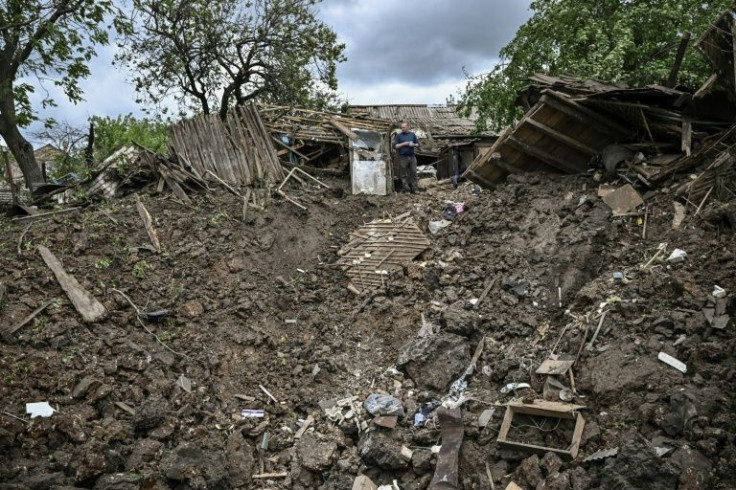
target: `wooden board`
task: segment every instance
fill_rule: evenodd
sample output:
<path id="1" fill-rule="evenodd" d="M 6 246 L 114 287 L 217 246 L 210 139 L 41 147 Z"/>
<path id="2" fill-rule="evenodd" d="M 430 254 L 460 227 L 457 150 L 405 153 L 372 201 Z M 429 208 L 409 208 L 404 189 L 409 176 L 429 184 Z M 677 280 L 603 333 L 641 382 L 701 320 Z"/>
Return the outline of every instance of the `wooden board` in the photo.
<path id="1" fill-rule="evenodd" d="M 497 441 L 500 445 L 511 448 L 541 454 L 548 452 L 553 452 L 570 459 L 576 459 L 585 423 L 585 421 L 579 411 L 583 406 L 540 400 L 534 400 L 533 404 L 509 403 L 498 436 Z M 521 414 L 542 417 L 569 419 L 575 420 L 575 426 L 571 443 L 567 449 L 552 448 L 508 440 L 508 434 L 511 428 L 513 419 L 516 414 Z"/>
<path id="2" fill-rule="evenodd" d="M 639 206 L 645 203 L 639 194 L 629 183 L 611 192 L 607 192 L 602 196 L 602 200 L 610 207 L 613 212 L 613 216 L 620 216 L 625 215 L 633 211 Z"/>
<path id="3" fill-rule="evenodd" d="M 547 359 L 537 368 L 536 372 L 537 374 L 552 375 L 560 375 L 564 374 L 571 368 L 575 361 L 573 360 L 555 360 Z"/>
<path id="4" fill-rule="evenodd" d="M 95 299 L 93 295 L 83 288 L 74 277 L 66 272 L 57 257 L 47 248 L 42 245 L 38 245 L 38 250 L 47 266 L 51 269 L 60 285 L 67 295 L 75 308 L 80 314 L 86 322 L 92 323 L 103 319 L 107 315 L 107 311 L 103 305 Z"/>

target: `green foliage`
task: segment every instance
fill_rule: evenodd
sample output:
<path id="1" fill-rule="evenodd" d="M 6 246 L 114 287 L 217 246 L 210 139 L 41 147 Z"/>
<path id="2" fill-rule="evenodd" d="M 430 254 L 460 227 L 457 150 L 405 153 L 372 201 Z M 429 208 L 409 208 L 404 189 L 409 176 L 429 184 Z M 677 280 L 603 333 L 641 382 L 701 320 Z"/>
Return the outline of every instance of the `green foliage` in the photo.
<path id="1" fill-rule="evenodd" d="M 516 94 L 526 86 L 528 76 L 540 72 L 555 76 L 564 74 L 613 82 L 626 82 L 633 85 L 641 85 L 665 82 L 668 76 L 683 32 L 691 32 L 695 40 L 721 12 L 734 6 L 730 0 L 536 0 L 531 3 L 532 16 L 518 31 L 514 39 L 501 50 L 499 63 L 488 73 L 470 77 L 460 101 L 461 110 L 468 115 L 474 110 L 479 114 L 479 129 L 486 129 L 485 122 L 488 118 L 495 129 L 511 124 L 521 115 L 521 109 L 515 106 Z M 700 86 L 709 73 L 706 63 L 691 46 L 687 52 L 680 71 L 679 82 L 694 87 Z"/>
<path id="2" fill-rule="evenodd" d="M 209 221 L 210 225 L 214 227 L 218 227 L 222 224 L 230 219 L 229 213 L 225 210 L 220 210 L 211 217 Z"/>
<path id="3" fill-rule="evenodd" d="M 0 30 L 2 34 L 2 50 L 4 54 L 0 59 L 0 98 L 9 101 L 15 109 L 15 114 L 3 114 L 21 126 L 26 126 L 37 119 L 29 98 L 39 87 L 45 95 L 41 102 L 43 108 L 56 105 L 48 90 L 43 86 L 47 83 L 59 87 L 72 102 L 82 101 L 82 92 L 78 81 L 90 75 L 89 64 L 95 53 L 96 46 L 109 44 L 109 30 L 104 21 L 110 21 L 119 32 L 127 31 L 129 26 L 118 14 L 118 10 L 113 0 L 61 0 L 52 2 L 44 0 L 7 0 L 0 3 Z"/>
<path id="4" fill-rule="evenodd" d="M 151 103 L 156 107 L 170 95 L 177 99 L 181 113 L 193 110 L 207 114 L 218 113 L 223 119 L 229 108 L 257 97 L 284 104 L 323 105 L 333 101 L 329 93 L 337 88 L 336 65 L 345 59 L 343 55 L 344 45 L 337 42 L 336 33 L 316 17 L 313 7 L 321 0 L 252 0 L 244 2 L 237 0 L 132 0 L 139 29 L 125 38 L 119 59 L 130 67 L 140 100 Z"/>
<path id="5" fill-rule="evenodd" d="M 123 116 L 111 117 L 101 117 L 95 116 L 90 119 L 95 128 L 94 151 L 94 158 L 96 162 L 102 161 L 123 146 L 128 146 L 135 142 L 153 151 L 162 153 L 166 151 L 166 146 L 168 139 L 168 123 L 158 120 L 145 118 L 137 119 L 131 114 Z"/>
<path id="6" fill-rule="evenodd" d="M 151 269 L 151 265 L 144 260 L 143 260 L 136 263 L 133 268 L 132 273 L 134 277 L 141 279 L 145 278 L 147 270 Z"/>
<path id="7" fill-rule="evenodd" d="M 94 267 L 97 269 L 105 270 L 109 268 L 112 264 L 112 260 L 108 259 L 99 259 L 94 262 Z"/>

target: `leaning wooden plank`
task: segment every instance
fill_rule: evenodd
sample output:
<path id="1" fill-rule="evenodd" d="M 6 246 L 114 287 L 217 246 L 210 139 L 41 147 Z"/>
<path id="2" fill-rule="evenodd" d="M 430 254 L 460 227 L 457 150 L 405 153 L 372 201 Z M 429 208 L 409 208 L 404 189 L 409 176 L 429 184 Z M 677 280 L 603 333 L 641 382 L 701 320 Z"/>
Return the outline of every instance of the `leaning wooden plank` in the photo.
<path id="1" fill-rule="evenodd" d="M 51 269 L 60 285 L 67 295 L 75 308 L 80 314 L 86 322 L 95 322 L 101 320 L 107 315 L 107 309 L 79 284 L 75 278 L 64 270 L 62 265 L 55 255 L 46 247 L 39 245 L 38 250 L 47 266 Z"/>
<path id="2" fill-rule="evenodd" d="M 210 174 L 213 177 L 228 190 L 232 193 L 238 197 L 242 198 L 243 196 L 239 193 L 232 187 L 224 181 L 214 173 L 209 170 L 205 171 Z"/>
<path id="3" fill-rule="evenodd" d="M 352 131 L 334 118 L 331 118 L 328 122 L 346 136 L 352 140 L 356 140 L 359 138 L 357 134 Z"/>
<path id="4" fill-rule="evenodd" d="M 143 222 L 147 233 L 156 251 L 160 253 L 161 249 L 160 243 L 158 238 L 157 233 L 153 226 L 152 218 L 147 210 L 140 200 L 138 194 L 135 197 L 136 202 L 136 206 L 138 210 L 140 216 Z"/>
<path id="5" fill-rule="evenodd" d="M 159 170 L 161 175 L 165 181 L 168 186 L 172 191 L 180 200 L 186 204 L 191 205 L 192 201 L 186 193 L 177 182 L 172 174 L 169 174 L 169 171 L 165 167 L 161 166 Z"/>

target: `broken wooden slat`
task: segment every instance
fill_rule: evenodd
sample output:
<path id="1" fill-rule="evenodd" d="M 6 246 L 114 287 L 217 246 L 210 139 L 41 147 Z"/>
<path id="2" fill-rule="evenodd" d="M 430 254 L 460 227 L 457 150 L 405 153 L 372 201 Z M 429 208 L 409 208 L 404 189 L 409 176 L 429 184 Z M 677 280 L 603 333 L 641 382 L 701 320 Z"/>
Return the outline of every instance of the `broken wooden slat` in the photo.
<path id="1" fill-rule="evenodd" d="M 43 213 L 39 213 L 27 216 L 16 217 L 11 220 L 14 222 L 24 224 L 41 220 L 54 218 L 54 217 L 63 215 L 74 214 L 78 213 L 82 209 L 78 207 L 73 207 L 75 208 L 71 208 L 54 211 L 47 212 Z"/>
<path id="2" fill-rule="evenodd" d="M 150 240 L 152 244 L 158 253 L 162 252 L 161 251 L 161 247 L 158 238 L 157 233 L 153 226 L 152 219 L 149 213 L 145 207 L 140 200 L 139 196 L 137 194 L 135 197 L 136 202 L 136 206 Z"/>
<path id="3" fill-rule="evenodd" d="M 539 130 L 544 134 L 565 144 L 576 149 L 582 153 L 592 156 L 599 154 L 597 150 L 560 132 L 553 129 L 541 122 L 537 121 L 530 117 L 526 117 L 523 122 L 530 125 Z"/>
<path id="4" fill-rule="evenodd" d="M 20 329 L 30 322 L 38 315 L 54 302 L 54 299 L 52 299 L 47 301 L 35 310 L 27 317 L 24 320 L 14 327 L 12 327 L 5 332 L 8 334 L 13 334 Z M 0 299 L 1 302 L 1 296 Z"/>
<path id="5" fill-rule="evenodd" d="M 358 140 L 359 136 L 341 123 L 337 119 L 333 118 L 328 121 L 328 122 L 337 129 L 343 134 L 352 140 Z"/>
<path id="6" fill-rule="evenodd" d="M 74 277 L 66 272 L 58 259 L 49 249 L 42 245 L 38 245 L 38 250 L 47 266 L 51 269 L 60 285 L 66 293 L 76 310 L 78 311 L 85 321 L 92 323 L 102 319 L 107 315 L 107 311 L 104 306 L 82 287 Z"/>
<path id="7" fill-rule="evenodd" d="M 547 359 L 536 369 L 536 374 L 555 375 L 560 375 L 564 374 L 571 368 L 575 361 L 573 360 L 555 360 Z"/>

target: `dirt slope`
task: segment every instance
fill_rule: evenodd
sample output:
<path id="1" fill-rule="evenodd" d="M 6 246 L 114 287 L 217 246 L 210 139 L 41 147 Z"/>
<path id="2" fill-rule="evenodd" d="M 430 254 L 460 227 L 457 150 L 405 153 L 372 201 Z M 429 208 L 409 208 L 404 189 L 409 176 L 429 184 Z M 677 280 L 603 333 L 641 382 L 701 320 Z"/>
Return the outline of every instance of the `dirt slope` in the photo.
<path id="1" fill-rule="evenodd" d="M 504 187 L 475 196 L 473 186 L 434 189 L 418 196 L 364 197 L 329 191 L 291 192 L 309 208 L 305 213 L 288 202 L 274 201 L 266 212 L 251 210 L 243 223 L 239 201 L 225 192 L 199 196 L 191 209 L 163 197 L 142 197 L 154 220 L 163 249 L 160 255 L 141 248 L 149 242 L 131 198 L 88 206 L 79 215 L 33 224 L 19 242 L 24 227 L 0 220 L 0 282 L 8 287 L 0 312 L 2 326 L 14 326 L 46 300 L 59 299 L 16 334 L 3 336 L 0 358 L 0 452 L 0 488 L 179 488 L 351 488 L 356 474 L 368 474 L 378 485 L 397 480 L 401 489 L 427 488 L 437 460 L 429 449 L 439 442 L 439 425 L 432 419 L 424 428 L 413 427 L 413 414 L 422 403 L 441 400 L 467 365 L 478 342 L 485 337 L 486 345 L 469 383 L 463 410 L 465 437 L 460 456 L 459 488 L 488 488 L 487 464 L 499 489 L 512 480 L 524 488 L 730 488 L 736 475 L 734 439 L 734 325 L 713 329 L 704 312 L 736 317 L 731 296 L 736 289 L 734 226 L 713 205 L 671 230 L 672 201 L 664 189 L 649 200 L 646 240 L 635 217 L 612 219 L 588 177 L 527 176 L 513 178 Z M 592 350 L 583 349 L 574 370 L 576 399 L 587 422 L 578 459 L 571 462 L 504 449 L 495 442 L 504 410 L 499 404 L 487 428 L 477 427 L 479 413 L 514 396 L 498 391 L 509 382 L 528 382 L 534 391 L 515 394 L 527 398 L 558 395 L 534 371 L 551 352 L 576 357 L 587 324 L 589 340 L 603 310 L 607 312 Z M 333 264 L 350 231 L 370 220 L 409 212 L 422 229 L 441 216 L 445 200 L 466 202 L 471 209 L 430 239 L 433 245 L 384 290 L 358 298 L 347 290 L 347 277 Z M 357 406 L 371 393 L 390 393 L 401 400 L 406 414 L 395 429 L 363 428 L 352 418 L 338 424 L 327 419 L 319 403 L 355 395 Z M 82 322 L 35 249 L 43 243 L 110 312 L 106 320 L 92 325 Z M 538 445 L 563 445 L 572 437 L 571 427 L 528 427 L 519 422 L 513 436 Z M 28 420 L 24 403 L 48 400 L 58 411 L 51 418 Z M 143 311 L 169 309 L 172 315 L 160 323 L 139 322 L 132 307 L 118 290 Z M 429 341 L 417 345 L 422 316 L 440 329 Z M 656 359 L 661 350 L 688 364 L 686 375 Z M 619 447 L 618 456 L 591 462 L 581 460 L 598 450 Z M 240 409 L 266 409 L 265 419 L 241 419 Z M 684 263 L 663 261 L 676 246 L 688 252 Z M 316 420 L 300 440 L 293 437 L 309 414 Z M 667 251 L 643 270 L 661 242 L 668 242 Z M 725 300 L 709 297 L 716 284 L 728 290 Z M 477 308 L 471 304 L 495 278 L 494 286 Z M 191 394 L 175 384 L 182 374 L 192 382 Z M 253 475 L 285 472 L 285 476 L 253 480 Z M 400 360 L 417 353 L 424 355 L 392 369 Z M 402 445 L 414 452 L 411 458 L 400 455 Z M 625 280 L 613 280 L 613 272 L 624 272 Z M 653 447 L 669 449 L 660 458 Z M 570 389 L 569 378 L 557 380 Z"/>

